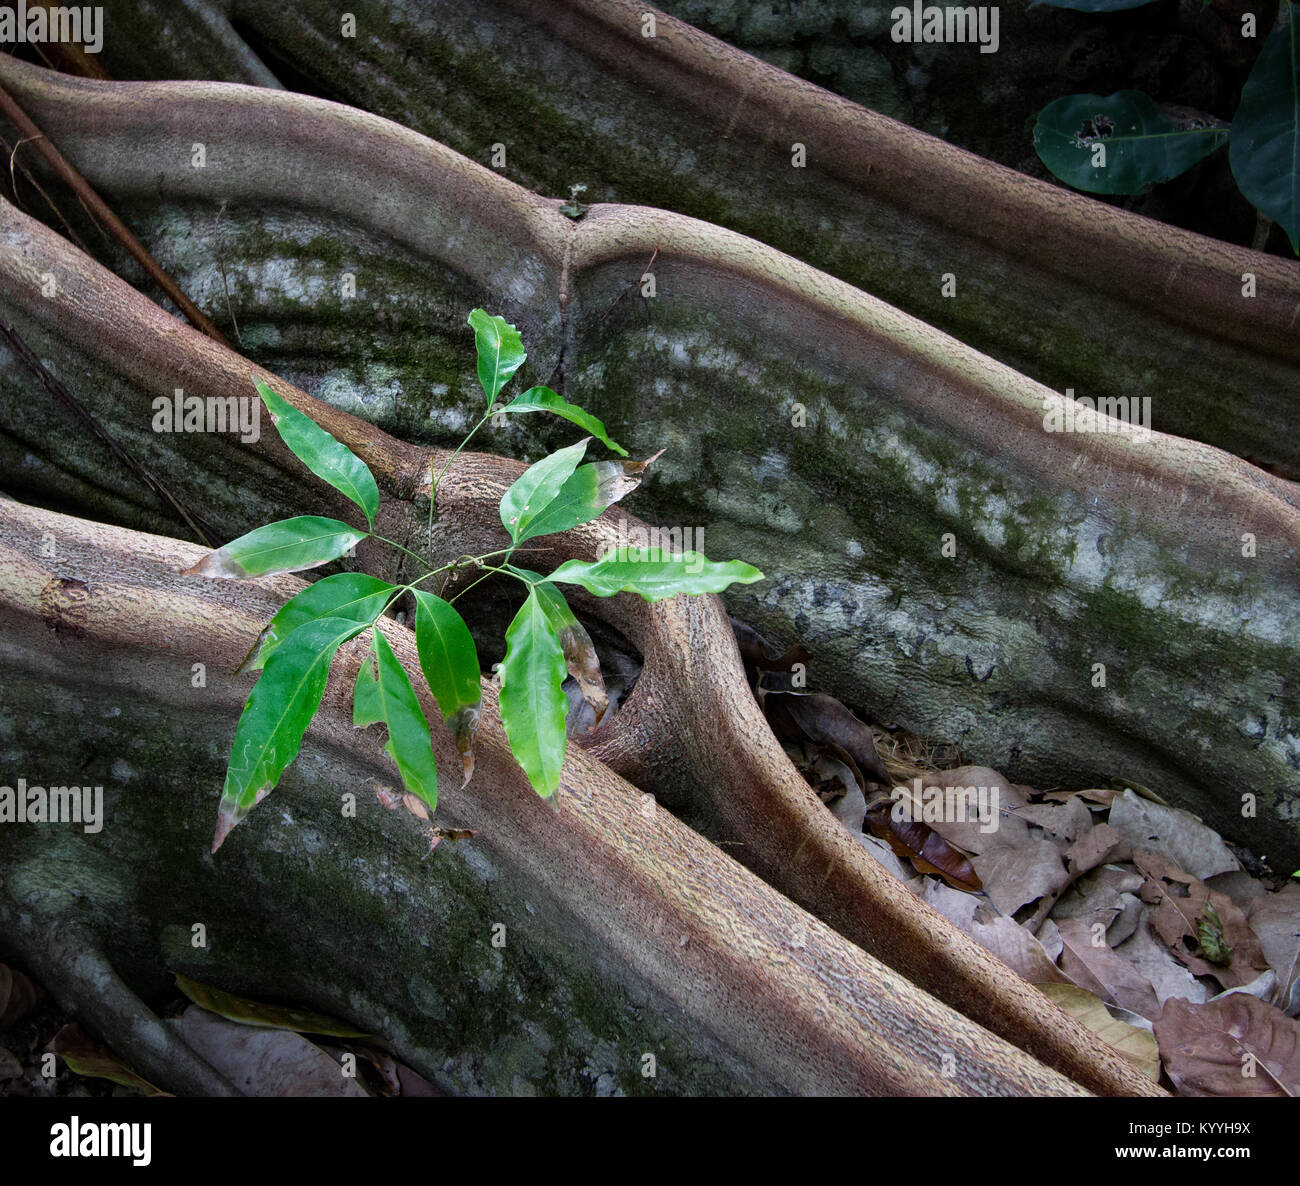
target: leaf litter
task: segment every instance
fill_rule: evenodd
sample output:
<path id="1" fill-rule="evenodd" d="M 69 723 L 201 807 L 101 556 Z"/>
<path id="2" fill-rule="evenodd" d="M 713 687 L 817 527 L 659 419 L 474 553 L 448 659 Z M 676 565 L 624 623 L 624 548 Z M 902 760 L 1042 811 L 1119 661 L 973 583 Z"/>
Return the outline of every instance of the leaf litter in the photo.
<path id="1" fill-rule="evenodd" d="M 1015 785 L 991 768 L 961 764 L 954 749 L 937 750 L 899 728 L 865 722 L 836 699 L 803 687 L 810 653 L 800 644 L 781 650 L 746 624 L 732 620 L 741 656 L 755 696 L 793 763 L 835 817 L 874 858 L 916 894 L 1148 1075 L 1183 1095 L 1296 1096 L 1300 1088 L 1300 883 L 1250 873 L 1228 843 L 1201 820 L 1132 782 L 1071 790 Z"/>

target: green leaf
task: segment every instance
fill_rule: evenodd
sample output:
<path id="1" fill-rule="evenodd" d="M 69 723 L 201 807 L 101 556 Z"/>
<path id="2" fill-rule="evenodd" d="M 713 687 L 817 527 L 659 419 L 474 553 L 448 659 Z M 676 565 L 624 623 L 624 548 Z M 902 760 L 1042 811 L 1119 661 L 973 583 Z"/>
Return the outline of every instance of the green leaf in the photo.
<path id="1" fill-rule="evenodd" d="M 379 493 L 374 477 L 368 466 L 349 449 L 309 417 L 283 399 L 262 381 L 256 380 L 256 388 L 272 416 L 277 431 L 288 448 L 316 475 L 342 493 L 362 509 L 372 531 L 379 504 Z"/>
<path id="2" fill-rule="evenodd" d="M 1150 184 L 1174 178 L 1228 141 L 1228 128 L 1205 125 L 1201 119 L 1180 117 L 1160 107 L 1143 93 L 1126 89 L 1106 97 L 1090 94 L 1069 95 L 1051 102 L 1040 113 L 1034 131 L 1034 146 L 1041 160 L 1054 175 L 1077 189 L 1102 194 L 1137 194 Z M 1105 166 L 1093 166 L 1093 148 L 1098 142 L 1105 146 Z"/>
<path id="3" fill-rule="evenodd" d="M 340 573 L 323 578 L 299 592 L 276 613 L 239 671 L 260 670 L 270 656 L 293 630 L 310 620 L 325 617 L 334 617 L 369 624 L 378 617 L 396 590 L 396 586 L 362 573 Z"/>
<path id="4" fill-rule="evenodd" d="M 575 584 L 598 596 L 611 596 L 619 592 L 636 592 L 650 602 L 680 594 L 719 593 L 733 583 L 749 584 L 764 579 L 759 570 L 741 561 L 714 562 L 695 552 L 670 553 L 661 549 L 641 548 L 618 549 L 596 562 L 571 560 L 561 565 L 547 579 L 553 582 Z"/>
<path id="5" fill-rule="evenodd" d="M 582 428 L 621 456 L 628 456 L 627 451 L 608 436 L 603 422 L 580 407 L 566 401 L 556 391 L 544 386 L 536 386 L 527 390 L 502 409 L 502 413 L 523 413 L 535 411 L 546 411 L 558 415 Z"/>
<path id="6" fill-rule="evenodd" d="M 599 725 L 608 708 L 608 699 L 598 658 L 589 634 L 576 617 L 560 590 L 553 584 L 543 580 L 535 573 L 519 569 L 520 574 L 536 582 L 534 588 L 560 643 L 569 675 L 575 679 L 584 698 L 595 712 L 595 724 Z"/>
<path id="7" fill-rule="evenodd" d="M 445 721 L 452 730 L 455 743 L 461 756 L 464 773 L 463 785 L 469 781 L 474 767 L 472 747 L 480 716 L 481 702 L 480 666 L 473 637 L 463 619 L 451 604 L 428 592 L 416 588 L 416 641 L 421 668 Z"/>
<path id="8" fill-rule="evenodd" d="M 339 646 L 365 629 L 366 624 L 340 618 L 323 618 L 305 623 L 289 635 L 268 660 L 245 705 L 235 733 L 212 849 L 215 853 L 227 835 L 275 785 L 299 751 L 301 739 L 322 698 L 332 660 Z"/>
<path id="9" fill-rule="evenodd" d="M 475 309 L 468 315 L 468 323 L 474 330 L 477 355 L 477 375 L 487 397 L 488 409 L 492 407 L 501 389 L 513 376 L 527 358 L 519 331 L 499 316 L 488 315 L 483 309 Z"/>
<path id="10" fill-rule="evenodd" d="M 527 528 L 551 503 L 573 473 L 584 453 L 588 438 L 573 445 L 549 455 L 528 468 L 505 493 L 500 502 L 500 515 L 502 523 L 516 544 L 526 537 Z"/>
<path id="11" fill-rule="evenodd" d="M 387 751 L 394 760 L 406 789 L 420 798 L 434 812 L 437 802 L 437 775 L 428 724 L 408 677 L 381 631 L 374 630 L 372 650 L 359 669 L 354 690 L 354 727 L 364 727 L 377 723 L 385 725 L 388 731 Z"/>
<path id="12" fill-rule="evenodd" d="M 1290 21 L 1285 28 L 1275 29 L 1266 41 L 1247 80 L 1232 125 L 1229 158 L 1233 174 L 1243 194 L 1264 214 L 1284 228 L 1294 250 L 1300 255 L 1300 5 L 1290 4 Z"/>
<path id="13" fill-rule="evenodd" d="M 547 798 L 558 788 L 566 744 L 565 721 L 569 704 L 562 688 L 566 668 L 563 650 L 537 591 L 532 589 L 506 633 L 507 652 L 501 670 L 500 711 L 511 749 L 536 792 Z"/>
<path id="14" fill-rule="evenodd" d="M 1231 962 L 1233 948 L 1226 943 L 1223 931 L 1223 924 L 1214 906 L 1207 902 L 1203 912 L 1197 921 L 1196 936 L 1200 954 L 1209 962 L 1226 968 Z"/>
<path id="15" fill-rule="evenodd" d="M 263 526 L 208 554 L 197 565 L 182 571 L 181 575 L 198 575 L 216 578 L 241 578 L 311 569 L 338 559 L 370 534 L 334 519 L 312 516 L 301 516 Z"/>
<path id="16" fill-rule="evenodd" d="M 540 536 L 564 531 L 595 519 L 609 506 L 618 501 L 639 486 L 644 471 L 660 454 L 643 461 L 606 461 L 579 466 L 567 480 L 549 504 L 533 517 L 519 537 L 518 543 Z"/>

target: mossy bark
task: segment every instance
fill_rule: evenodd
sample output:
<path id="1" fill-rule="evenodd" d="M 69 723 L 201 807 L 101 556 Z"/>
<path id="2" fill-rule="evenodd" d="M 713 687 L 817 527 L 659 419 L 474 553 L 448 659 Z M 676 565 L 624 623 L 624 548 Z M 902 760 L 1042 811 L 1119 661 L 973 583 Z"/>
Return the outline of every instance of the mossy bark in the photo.
<path id="1" fill-rule="evenodd" d="M 357 35 L 344 36 L 338 7 L 322 0 L 287 7 L 273 0 L 240 0 L 231 9 L 237 30 L 296 87 L 392 118 L 486 165 L 502 152 L 501 172 L 531 190 L 560 198 L 581 184 L 581 201 L 643 204 L 688 214 L 747 234 L 870 292 L 1055 389 L 1097 397 L 1151 398 L 1155 427 L 1300 473 L 1300 450 L 1290 429 L 1300 364 L 1293 314 L 1300 297 L 1300 279 L 1284 261 L 1181 232 L 1015 174 L 807 85 L 659 13 L 654 38 L 642 34 L 644 5 L 627 0 L 574 0 L 541 6 L 516 0 L 425 5 L 397 0 L 364 0 L 351 6 Z M 207 77 L 245 81 L 248 72 L 235 56 L 221 69 L 186 36 L 164 39 L 144 58 L 136 41 L 122 35 L 109 40 L 104 59 L 122 77 Z M 1001 59 L 1024 49 L 1044 14 L 1010 17 Z M 122 31 L 155 18 L 156 0 L 136 0 L 119 15 Z M 813 25 L 837 15 L 818 3 L 797 18 Z M 769 23 L 780 25 L 788 14 L 780 5 L 773 8 Z M 804 167 L 793 167 L 795 144 L 804 148 Z M 1255 296 L 1246 295 L 1246 273 L 1256 276 Z"/>
<path id="2" fill-rule="evenodd" d="M 149 130 L 152 107 L 91 129 L 64 100 L 34 90 L 35 104 L 75 157 L 133 213 L 163 260 L 219 314 L 227 287 L 247 315 L 249 355 L 300 380 L 308 390 L 412 439 L 445 440 L 473 414 L 463 302 L 476 299 L 520 321 L 534 358 L 525 381 L 550 380 L 602 417 L 637 454 L 669 449 L 639 498 L 648 519 L 705 532 L 705 552 L 759 562 L 772 580 L 732 594 L 731 607 L 786 640 L 798 635 L 815 648 L 813 682 L 876 716 L 946 742 L 1017 779 L 1051 786 L 1128 779 L 1198 812 L 1231 839 L 1287 863 L 1300 857 L 1300 703 L 1292 683 L 1300 602 L 1293 561 L 1300 534 L 1295 488 L 1216 451 L 1157 434 L 1150 439 L 1044 431 L 1050 392 L 870 297 L 755 242 L 665 212 L 595 206 L 580 223 L 438 146 L 364 117 L 265 92 L 207 90 L 162 132 Z M 20 323 L 46 358 L 69 348 L 92 411 L 182 486 L 209 478 L 199 501 L 232 535 L 266 519 L 276 497 L 237 445 L 153 435 L 132 384 L 158 382 L 82 342 L 63 343 L 45 305 L 18 301 Z M 89 497 L 126 499 L 129 481 L 100 471 L 94 448 L 65 470 L 21 466 L 67 437 L 62 413 L 24 398 L 30 379 L 11 370 L 5 380 L 24 429 L 7 443 L 25 493 L 60 506 L 76 482 Z M 523 422 L 483 437 L 484 446 L 529 455 L 542 444 L 539 424 Z M 357 260 L 357 305 L 321 296 Z M 188 149 L 197 127 L 209 140 L 213 171 L 194 170 Z M 212 202 L 221 195 L 244 212 L 221 233 Z M 370 325 L 385 332 L 384 363 L 366 362 Z M 378 158 L 399 163 L 382 192 L 370 185 Z M 657 250 L 655 297 L 642 298 L 639 280 Z M 282 211 L 253 228 L 251 211 L 271 199 Z M 28 283 L 41 275 L 39 251 L 26 246 Z M 351 333 L 343 367 L 331 352 Z M 1245 794 L 1259 801 L 1256 816 L 1242 813 Z"/>
<path id="3" fill-rule="evenodd" d="M 557 797 L 547 804 L 533 793 L 508 750 L 488 683 L 472 783 L 440 778 L 439 824 L 474 834 L 430 849 L 428 826 L 379 804 L 373 790 L 394 777 L 380 737 L 352 727 L 351 690 L 365 647 L 345 645 L 298 759 L 272 795 L 211 855 L 209 845 L 229 739 L 250 678 L 232 673 L 268 616 L 303 585 L 290 576 L 229 583 L 179 575 L 204 549 L 44 512 L 0 501 L 0 607 L 9 626 L 0 640 L 0 677 L 8 691 L 0 718 L 6 784 L 99 786 L 104 810 L 93 821 L 13 822 L 0 827 L 0 939 L 144 1073 L 174 1087 L 153 1011 L 173 993 L 168 974 L 179 972 L 234 992 L 322 1009 L 383 1037 L 419 1071 L 454 1093 L 637 1094 L 801 1093 L 1078 1094 L 1073 1083 L 940 1003 L 775 891 L 580 750 L 569 753 Z M 1156 1091 L 1120 1060 L 1080 1045 L 1110 1090 Z M 383 630 L 402 663 L 417 666 L 412 633 L 390 621 Z M 450 733 L 437 724 L 432 737 L 440 768 L 460 772 Z M 1056 1011 L 1040 997 L 1035 1006 L 1048 1024 Z M 1058 1015 L 1067 1043 L 1081 1037 Z M 180 1082 L 205 1086 L 189 1066 Z"/>

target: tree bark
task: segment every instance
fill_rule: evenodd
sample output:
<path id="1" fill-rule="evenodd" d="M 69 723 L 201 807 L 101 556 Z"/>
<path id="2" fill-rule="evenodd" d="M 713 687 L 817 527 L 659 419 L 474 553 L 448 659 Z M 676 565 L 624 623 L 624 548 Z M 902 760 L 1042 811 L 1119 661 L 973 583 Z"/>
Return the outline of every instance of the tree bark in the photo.
<path id="1" fill-rule="evenodd" d="M 1151 1085 L 1118 1058 L 1098 1048 L 1085 1031 L 884 872 L 824 809 L 779 748 L 748 691 L 725 614 L 714 598 L 677 601 L 651 607 L 626 596 L 609 603 L 613 622 L 640 646 L 647 668 L 628 706 L 598 740 L 624 763 L 637 751 L 643 787 L 725 823 L 742 858 L 769 875 L 786 895 L 822 913 L 846 934 L 923 985 L 1097 1091 L 1146 1091 Z M 34 237 L 28 256 L 60 252 L 61 304 L 54 316 L 73 343 L 133 368 L 135 383 L 119 391 L 140 411 L 156 391 L 168 391 L 182 374 L 187 392 L 207 397 L 247 396 L 251 376 L 265 378 L 357 452 L 373 469 L 386 497 L 378 517 L 379 530 L 388 537 L 416 543 L 423 535 L 430 462 L 440 466 L 442 457 L 392 439 L 369 424 L 327 408 L 242 359 L 189 327 L 182 326 L 83 256 L 61 247 L 50 232 L 14 213 L 15 222 Z M 451 468 L 440 487 L 433 555 L 450 558 L 504 537 L 494 508 L 521 465 L 469 454 Z M 272 514 L 322 508 L 315 498 L 308 502 L 293 462 L 277 438 L 266 436 L 248 447 L 216 437 L 185 462 L 229 475 L 237 455 L 242 466 L 229 497 L 243 516 L 250 504 Z M 556 563 L 569 555 L 594 556 L 600 545 L 617 538 L 619 520 L 635 529 L 638 523 L 616 511 L 557 540 Z M 382 551 L 359 548 L 358 565 L 381 576 L 396 575 Z M 234 599 L 233 586 L 189 580 L 189 596 Z M 29 303 L 23 310 L 40 323 L 46 311 Z M 231 513 L 226 507 L 204 505 L 209 518 Z M 185 642 L 186 652 L 203 662 L 204 648 Z M 74 569 L 57 575 L 86 582 Z M 260 623 L 248 622 L 249 642 Z M 167 636 L 185 636 L 173 626 Z"/>
<path id="2" fill-rule="evenodd" d="M 532 190 L 564 198 L 576 182 L 586 185 L 581 201 L 666 207 L 752 236 L 880 298 L 1051 387 L 1095 398 L 1152 396 L 1155 427 L 1300 473 L 1300 451 L 1292 427 L 1292 393 L 1300 387 L 1300 276 L 1289 261 L 1187 232 L 1027 177 L 794 77 L 638 0 L 443 0 L 434 18 L 391 0 L 361 0 L 351 6 L 360 35 L 341 37 L 339 11 L 329 0 L 306 0 L 290 9 L 276 0 L 239 0 L 230 9 L 239 30 L 268 60 L 292 72 L 295 85 L 396 120 L 484 164 L 496 143 L 506 147 L 505 174 Z M 136 0 L 124 7 L 104 55 L 118 77 L 260 81 L 233 48 L 220 58 L 211 35 L 173 19 L 168 0 Z M 1004 36 L 1013 44 L 1016 15 L 1003 11 Z M 805 148 L 805 167 L 792 168 L 794 145 Z M 956 297 L 944 296 L 943 280 L 956 279 Z"/>
<path id="3" fill-rule="evenodd" d="M 1015 780 L 1052 786 L 1134 781 L 1199 814 L 1230 839 L 1284 862 L 1300 862 L 1293 741 L 1300 730 L 1300 693 L 1286 677 L 1300 659 L 1286 623 L 1300 617 L 1300 587 L 1292 558 L 1300 540 L 1297 487 L 1217 450 L 1175 437 L 1045 431 L 1044 410 L 1062 406 L 1040 385 L 865 294 L 753 240 L 667 212 L 602 206 L 574 224 L 549 202 L 415 134 L 364 114 L 297 95 L 211 84 L 93 84 L 8 62 L 0 71 L 89 177 L 120 200 L 162 193 L 183 215 L 160 246 L 186 252 L 215 302 L 221 241 L 193 217 L 194 203 L 278 204 L 298 212 L 293 236 L 316 246 L 272 249 L 251 239 L 246 261 L 290 318 L 270 326 L 299 353 L 289 374 L 400 434 L 465 420 L 470 379 L 460 309 L 485 301 L 520 324 L 534 354 L 529 377 L 542 382 L 555 373 L 643 457 L 669 446 L 639 504 L 657 524 L 706 530 L 706 551 L 761 559 L 773 581 L 731 593 L 732 610 L 779 637 L 797 631 L 815 652 L 814 682 L 854 706 L 961 750 Z M 63 344 L 94 369 L 98 415 L 166 469 L 137 393 L 196 389 L 193 376 L 117 360 L 108 338 L 88 328 Z M 429 395 L 431 379 L 367 364 L 357 311 L 328 294 L 356 251 L 375 324 L 391 328 L 395 301 L 409 320 L 392 347 L 464 386 Z M 58 242 L 38 246 L 22 229 L 6 280 L 38 341 L 61 323 L 61 300 L 35 299 L 37 277 L 59 274 Z M 199 499 L 242 531 L 271 507 L 243 449 L 228 460 L 263 499 L 239 508 L 221 470 Z M 24 459 L 58 431 L 37 407 L 9 454 Z M 27 488 L 57 506 L 69 476 L 57 465 L 47 480 L 26 468 Z M 156 530 L 175 530 L 89 492 L 112 518 Z M 654 252 L 658 297 L 642 302 L 635 285 Z M 539 440 L 507 432 L 485 443 L 510 451 Z M 91 488 L 101 482 L 94 458 L 68 469 Z M 440 310 L 435 333 L 418 324 L 433 292 Z M 335 369 L 330 351 L 345 337 L 356 352 Z M 1239 787 L 1258 797 L 1257 815 L 1243 816 Z M 193 143 L 205 144 L 211 168 L 192 167 Z M 200 445 L 175 442 L 201 474 Z M 323 304 L 334 319 L 314 352 Z M 334 242 L 334 265 L 319 258 L 322 240 Z M 395 259 L 385 271 L 375 243 Z"/>
<path id="4" fill-rule="evenodd" d="M 164 996 L 170 971 L 239 991 L 314 1005 L 382 1035 L 421 1073 L 454 1091 L 792 1092 L 890 1094 L 1078 1094 L 1077 1086 L 932 998 L 777 893 L 581 750 L 570 752 L 555 807 L 536 797 L 510 757 L 488 682 L 475 777 L 463 791 L 444 783 L 438 822 L 476 835 L 430 852 L 422 826 L 406 813 L 384 811 L 370 791 L 393 776 L 375 733 L 352 729 L 349 691 L 365 648 L 347 645 L 301 755 L 281 785 L 212 857 L 207 851 L 227 742 L 250 678 L 230 675 L 276 607 L 303 584 L 287 577 L 227 583 L 177 576 L 205 553 L 193 545 L 81 521 L 0 501 L 0 607 L 7 624 L 0 650 L 7 738 L 18 743 L 29 784 L 102 785 L 106 796 L 104 829 L 12 824 L 0 829 L 0 930 L 72 1007 L 163 1088 L 229 1090 L 159 1025 L 146 1002 Z M 412 634 L 390 621 L 383 630 L 409 670 L 417 664 Z M 1095 1065 L 1140 1092 L 1142 1078 L 1098 1051 Z M 449 735 L 433 729 L 440 766 L 460 769 Z M 206 667 L 204 685 L 195 688 L 194 664 Z"/>
<path id="5" fill-rule="evenodd" d="M 151 210 L 172 249 L 216 202 L 288 208 L 295 235 L 339 236 L 332 282 L 353 254 L 377 261 L 370 301 L 396 300 L 403 321 L 417 291 L 445 303 L 434 339 L 467 356 L 451 329 L 472 294 L 522 324 L 539 378 L 554 372 L 645 455 L 667 440 L 674 448 L 647 503 L 666 523 L 707 525 L 712 555 L 743 554 L 775 577 L 770 592 L 740 592 L 732 604 L 762 625 L 797 626 L 818 653 L 814 679 L 846 698 L 931 734 L 958 735 L 972 756 L 1035 778 L 1114 767 L 1278 853 L 1297 852 L 1286 739 L 1295 733 L 1294 642 L 1280 628 L 1298 607 L 1291 555 L 1300 538 L 1295 489 L 1215 449 L 1157 434 L 1148 442 L 1044 434 L 1044 388 L 840 281 L 738 234 L 666 212 L 597 205 L 580 221 L 437 144 L 371 116 L 298 96 L 204 84 L 86 84 L 0 61 L 0 79 L 111 199 Z M 711 598 L 651 607 L 620 597 L 603 610 L 645 656 L 645 675 L 625 709 L 571 759 L 563 799 L 582 817 L 539 815 L 494 729 L 483 799 L 454 795 L 447 819 L 480 824 L 494 879 L 458 848 L 453 858 L 504 896 L 486 898 L 454 869 L 439 886 L 441 919 L 469 894 L 479 921 L 537 913 L 536 977 L 586 1001 L 590 966 L 619 1001 L 688 1025 L 651 1029 L 675 1050 L 679 1089 L 944 1091 L 928 1056 L 956 1048 L 962 1091 L 1064 1090 L 1033 1056 L 1094 1091 L 1153 1092 L 1152 1085 L 884 873 L 823 809 L 776 744 L 748 693 L 721 605 Z M 312 414 L 373 466 L 385 495 L 379 530 L 406 543 L 422 540 L 431 452 L 322 404 L 176 322 L 40 225 L 7 205 L 0 209 L 0 303 L 41 355 L 70 378 L 95 414 L 229 536 L 283 514 L 340 510 L 304 484 L 278 439 L 159 437 L 149 429 L 156 396 L 249 396 L 251 371 Z M 159 558 L 185 547 L 7 507 L 15 566 L 2 594 L 23 625 L 5 654 L 34 720 L 43 701 L 33 673 L 52 660 L 36 606 L 53 580 L 86 580 L 92 591 L 82 637 L 99 692 L 83 701 L 94 714 L 144 698 L 125 737 L 161 734 L 214 791 L 225 749 L 168 720 L 179 676 L 210 654 L 232 667 L 272 609 L 252 583 L 217 587 L 161 575 Z M 11 419 L 2 442 L 13 493 L 156 531 L 176 527 L 90 449 L 61 440 L 62 422 L 10 367 L 2 377 Z M 262 940 L 287 943 L 306 969 L 275 975 L 276 990 L 354 1016 L 377 1016 L 424 1070 L 446 1055 L 475 993 L 461 981 L 457 1016 L 428 1038 L 429 985 L 402 990 L 403 960 L 382 992 L 364 996 L 360 949 L 335 981 L 315 970 L 339 935 L 288 936 L 317 885 L 290 894 L 291 907 L 258 904 Z M 475 455 L 460 460 L 439 492 L 435 553 L 446 557 L 501 542 L 494 505 L 520 465 Z M 347 730 L 336 689 L 316 735 L 328 757 L 303 762 L 282 798 L 304 804 L 381 775 L 373 740 Z M 47 836 L 14 832 L 6 910 L 12 942 L 30 911 L 52 920 L 75 909 L 51 872 L 81 857 Z M 204 977 L 170 921 L 159 945 L 128 931 L 130 910 L 97 919 L 124 982 L 156 997 L 163 964 Z M 245 885 L 273 880 L 270 853 L 290 851 L 307 876 L 327 859 L 275 816 L 274 798 L 242 827 Z M 512 1040 L 547 1086 L 568 1089 L 581 1035 L 556 1042 L 557 1014 L 521 1012 Z M 645 835 L 630 821 L 638 801 L 613 771 L 674 805 L 791 900 L 784 901 L 660 810 Z M 804 906 L 838 964 L 787 980 L 779 941 L 805 935 Z M 509 1090 L 535 1080 L 495 1049 L 482 1067 L 443 1072 L 462 1090 Z M 616 511 L 564 538 L 553 558 L 591 554 L 633 520 Z M 244 685 L 219 677 L 197 718 L 199 729 L 232 728 Z M 143 852 L 164 814 L 124 795 L 122 854 Z M 160 888 L 137 858 L 103 900 L 153 904 Z M 293 279 L 293 251 L 237 246 L 227 262 Z M 211 309 L 219 235 L 203 229 L 193 267 Z M 75 730 L 58 696 L 47 740 L 27 739 L 27 752 L 54 769 L 51 742 Z M 76 563 L 40 568 L 31 549 L 51 524 Z M 627 1091 L 640 1031 L 624 1029 L 609 1073 Z M 156 751 L 126 766 L 174 789 L 178 771 Z M 855 980 L 903 1002 L 897 1015 L 865 1014 Z M 1246 826 L 1223 786 L 1259 788 L 1262 812 Z M 387 933 L 373 878 L 345 898 Z M 1120 671 L 1117 695 L 1088 690 L 1093 659 Z M 934 994 L 1031 1054 L 1009 1052 L 926 994 Z M 236 979 L 253 965 L 248 944 L 207 968 Z M 286 284 L 282 308 L 304 314 L 321 292 Z M 627 296 L 651 257 L 662 298 Z M 787 427 L 795 403 L 813 411 L 812 445 Z M 1207 655 L 1223 661 L 1213 707 L 1203 707 Z M 334 805 L 310 807 L 311 829 L 332 838 Z M 392 561 L 362 548 L 359 566 L 392 577 Z M 672 958 L 683 934 L 694 962 L 684 983 Z M 200 836 L 167 837 L 183 868 Z M 959 563 L 937 559 L 946 532 L 960 536 Z M 345 886 L 347 864 L 332 856 L 323 884 Z M 500 1013 L 526 981 L 498 979 Z M 659 894 L 669 899 L 673 924 L 658 930 Z M 78 677 L 62 669 L 53 681 L 64 698 Z M 87 726 L 105 746 L 121 727 Z M 1245 532 L 1259 543 L 1248 564 L 1240 551 Z M 613 1009 L 587 1025 L 617 1029 Z M 791 1040 L 762 1052 L 778 1027 Z M 787 1023 L 791 1001 L 814 1002 Z M 212 171 L 193 166 L 198 141 Z"/>

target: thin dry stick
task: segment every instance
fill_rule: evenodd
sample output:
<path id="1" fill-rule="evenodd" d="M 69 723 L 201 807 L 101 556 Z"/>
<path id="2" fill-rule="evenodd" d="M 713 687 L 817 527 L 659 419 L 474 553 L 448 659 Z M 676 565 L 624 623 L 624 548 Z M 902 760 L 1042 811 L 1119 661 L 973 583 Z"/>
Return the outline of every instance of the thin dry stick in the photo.
<path id="1" fill-rule="evenodd" d="M 194 326 L 222 345 L 229 345 L 221 333 L 206 315 L 196 306 L 125 225 L 43 134 L 4 88 L 0 85 L 0 110 L 19 130 L 25 139 L 31 140 L 64 182 L 69 185 L 82 201 L 109 229 Z"/>
<path id="2" fill-rule="evenodd" d="M 0 317 L 0 334 L 8 343 L 15 356 L 35 374 L 47 391 L 89 427 L 119 461 L 157 496 L 164 508 L 180 516 L 199 539 L 210 547 L 215 547 L 211 533 L 178 499 L 121 446 L 44 365 L 14 328 Z"/>
<path id="3" fill-rule="evenodd" d="M 89 253 L 87 247 L 50 196 L 25 166 L 18 165 L 17 168 L 25 179 L 45 201 L 63 226 L 66 236 L 82 250 Z M 18 150 L 26 141 L 20 140 L 11 147 L 7 138 L 0 136 L 0 144 L 10 151 L 9 160 L 9 170 L 15 202 L 21 209 L 23 205 L 18 189 L 15 168 L 15 160 Z"/>
<path id="4" fill-rule="evenodd" d="M 222 250 L 220 231 L 221 220 L 226 210 L 226 203 L 223 202 L 218 212 L 214 234 L 214 244 L 222 278 L 227 308 L 237 340 L 242 349 L 242 337 L 231 304 L 226 272 Z"/>
<path id="5" fill-rule="evenodd" d="M 604 321 L 626 294 L 639 284 L 640 280 L 631 283 L 623 290 L 619 294 L 601 316 L 600 321 Z M 651 271 L 659 253 L 659 248 L 655 247 L 648 263 L 643 270 L 641 279 Z"/>

